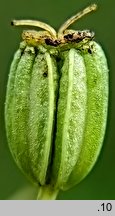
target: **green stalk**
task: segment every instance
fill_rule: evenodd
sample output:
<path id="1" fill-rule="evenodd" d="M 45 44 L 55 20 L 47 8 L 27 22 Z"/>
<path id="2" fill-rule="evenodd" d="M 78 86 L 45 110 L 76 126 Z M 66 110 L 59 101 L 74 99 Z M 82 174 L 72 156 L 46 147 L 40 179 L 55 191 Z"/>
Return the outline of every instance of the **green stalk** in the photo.
<path id="1" fill-rule="evenodd" d="M 46 186 L 42 186 L 39 188 L 39 192 L 37 198 L 37 200 L 55 200 L 59 191 L 58 189 L 55 189 L 48 185 Z"/>

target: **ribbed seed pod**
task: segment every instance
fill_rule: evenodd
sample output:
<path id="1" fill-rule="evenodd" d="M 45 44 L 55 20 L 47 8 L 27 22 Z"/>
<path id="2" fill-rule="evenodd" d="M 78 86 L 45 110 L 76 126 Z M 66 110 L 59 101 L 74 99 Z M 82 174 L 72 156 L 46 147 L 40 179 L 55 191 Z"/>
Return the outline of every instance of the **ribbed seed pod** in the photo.
<path id="1" fill-rule="evenodd" d="M 24 31 L 22 37 L 24 41 L 15 55 L 11 66 L 8 83 L 7 90 L 5 108 L 5 115 L 6 131 L 10 150 L 19 168 L 35 183 L 40 186 L 39 194 L 37 199 L 55 199 L 59 190 L 66 190 L 78 183 L 88 174 L 94 165 L 97 159 L 101 149 L 105 133 L 107 117 L 108 97 L 108 68 L 105 55 L 100 45 L 93 41 L 94 33 L 88 30 L 82 31 L 67 30 L 68 26 L 84 15 L 96 9 L 96 5 L 94 4 L 85 9 L 65 22 L 61 27 L 57 34 L 52 27 L 39 21 L 22 20 L 20 21 L 13 21 L 13 25 L 31 25 L 41 27 L 47 31 Z"/>
<path id="2" fill-rule="evenodd" d="M 70 176 L 69 177 L 68 181 L 64 187 L 67 189 L 67 188 L 71 187 L 77 183 L 79 183 L 90 171 L 94 165 L 99 155 L 103 142 L 106 126 L 107 119 L 108 101 L 108 94 L 109 90 L 108 79 L 108 70 L 107 61 L 104 53 L 102 49 L 98 44 L 94 42 L 95 46 L 95 52 L 91 55 L 88 53 L 83 55 L 86 67 L 87 75 L 87 111 L 85 127 L 84 134 L 83 143 L 80 155 L 78 161 L 75 166 Z"/>
<path id="3" fill-rule="evenodd" d="M 49 158 L 50 153 L 53 134 L 54 120 L 54 113 L 56 105 L 56 99 L 57 77 L 55 59 L 50 57 L 49 53 L 42 54 L 38 53 L 35 58 L 35 52 L 33 47 L 27 47 L 23 52 L 21 57 L 21 49 L 16 53 L 11 67 L 9 80 L 8 85 L 5 110 L 6 124 L 7 134 L 10 146 L 11 151 L 19 167 L 32 179 L 36 182 L 39 182 L 40 184 L 44 184 L 46 179 L 46 174 L 48 166 Z"/>
<path id="4" fill-rule="evenodd" d="M 86 176 L 94 165 L 97 159 L 101 149 L 105 132 L 106 126 L 107 115 L 108 101 L 108 68 L 106 58 L 104 53 L 101 47 L 95 42 L 93 42 L 95 52 L 91 54 L 87 53 L 83 53 L 79 54 L 84 60 L 82 62 L 82 66 L 76 67 L 78 69 L 84 67 L 86 71 L 85 75 L 86 85 L 86 97 L 84 92 L 76 90 L 79 98 L 75 99 L 76 104 L 76 108 L 73 112 L 75 122 L 77 122 L 75 118 L 75 112 L 79 120 L 79 124 L 78 122 L 72 131 L 76 136 L 79 141 L 78 145 L 76 140 L 76 146 L 74 152 L 71 152 L 71 146 L 70 149 L 65 149 L 68 147 L 67 142 L 64 146 L 65 151 L 63 154 L 63 142 L 57 142 L 61 144 L 61 150 L 62 148 L 61 155 L 62 158 L 59 166 L 59 158 L 57 163 L 55 163 L 54 168 L 54 174 L 55 172 L 55 166 L 60 167 L 60 171 L 57 175 L 62 177 L 60 182 L 57 176 L 57 183 L 62 190 L 66 190 L 78 183 Z M 68 180 L 65 181 L 65 174 L 68 170 L 67 168 L 71 162 L 74 158 L 75 151 L 77 152 L 76 163 L 73 168 L 71 165 L 69 171 L 70 171 Z M 82 124 L 82 119 L 84 115 L 82 114 L 82 110 L 77 111 L 77 107 L 82 107 L 82 104 L 85 116 L 85 120 L 83 119 L 83 127 Z M 69 132 L 71 127 L 70 124 L 68 129 L 66 132 L 65 141 L 69 135 Z M 78 81 L 78 85 L 79 89 L 83 89 L 82 82 Z M 71 120 L 72 110 L 67 116 L 68 119 Z M 54 161 L 59 157 L 58 151 L 57 149 Z M 70 143 L 74 149 L 75 144 L 71 139 Z M 83 103 L 83 99 L 84 95 L 88 102 Z M 60 122 L 60 116 L 61 108 L 58 112 L 59 120 Z M 60 94 L 60 102 L 62 99 L 64 94 Z M 65 164 L 63 162 L 69 154 L 69 156 Z M 61 127 L 57 123 L 58 131 Z M 83 130 L 80 134 L 80 126 Z M 59 144 L 55 145 L 58 149 Z M 80 143 L 80 139 L 82 135 L 81 144 Z M 75 76 L 79 79 L 78 75 Z M 78 64 L 75 63 L 74 66 Z M 62 80 L 64 75 L 62 75 Z M 67 109 L 67 105 L 66 107 L 65 111 Z M 79 117 L 81 113 L 81 118 Z M 58 132 L 57 135 L 59 138 Z M 68 51 L 71 52 L 72 50 Z M 77 149 L 78 146 L 78 151 Z M 72 172 L 71 169 L 72 168 Z"/>
<path id="5" fill-rule="evenodd" d="M 61 75 L 60 82 L 59 95 L 57 113 L 56 137 L 55 140 L 55 148 L 53 166 L 53 181 L 56 177 L 57 187 L 66 182 L 76 163 L 81 150 L 83 136 L 85 124 L 86 105 L 87 97 L 87 79 L 86 70 L 83 57 L 77 50 L 73 48 L 63 53 L 63 65 L 61 69 Z"/>
<path id="6" fill-rule="evenodd" d="M 28 112 L 28 91 L 30 83 L 30 76 L 33 64 L 33 60 L 35 56 L 35 54 L 31 52 L 33 49 L 32 50 L 28 48 L 23 53 L 21 49 L 15 54 L 14 59 L 11 66 L 9 77 L 7 92 L 6 101 L 5 113 L 6 125 L 7 135 L 9 142 L 11 151 L 18 165 L 23 171 L 29 175 L 30 175 L 30 169 L 28 165 L 29 164 L 28 153 L 28 149 L 26 145 L 28 141 L 27 140 L 27 136 L 26 136 L 28 128 L 27 124 Z"/>
<path id="7" fill-rule="evenodd" d="M 33 172 L 36 177 L 37 181 L 38 182 L 42 185 L 44 185 L 47 179 L 46 176 L 48 167 L 50 160 L 50 156 L 52 149 L 52 143 L 53 139 L 54 127 L 55 116 L 54 116 L 56 108 L 57 82 L 58 82 L 57 67 L 55 59 L 51 57 L 49 53 L 42 54 L 38 53 L 37 57 L 36 57 L 32 72 L 31 82 L 30 87 L 30 104 L 28 124 L 28 133 L 29 153 L 30 161 Z"/>

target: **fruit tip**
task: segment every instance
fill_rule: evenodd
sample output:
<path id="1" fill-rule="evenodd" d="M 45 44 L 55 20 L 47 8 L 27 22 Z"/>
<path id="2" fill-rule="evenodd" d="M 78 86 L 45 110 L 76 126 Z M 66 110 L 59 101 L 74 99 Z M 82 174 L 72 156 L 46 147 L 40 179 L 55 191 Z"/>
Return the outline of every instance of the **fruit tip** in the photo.
<path id="1" fill-rule="evenodd" d="M 93 11 L 97 10 L 98 7 L 96 3 L 95 3 L 91 5 L 92 10 L 95 10 Z"/>
<path id="2" fill-rule="evenodd" d="M 15 24 L 15 20 L 12 20 L 11 22 L 11 26 L 14 26 Z"/>

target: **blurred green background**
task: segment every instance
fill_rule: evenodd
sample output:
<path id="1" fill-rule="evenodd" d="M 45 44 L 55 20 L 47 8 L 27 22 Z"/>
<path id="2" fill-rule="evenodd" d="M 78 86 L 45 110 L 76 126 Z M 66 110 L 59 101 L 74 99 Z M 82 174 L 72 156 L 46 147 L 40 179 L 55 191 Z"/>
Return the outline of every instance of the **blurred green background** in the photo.
<path id="1" fill-rule="evenodd" d="M 95 1 L 83 0 L 68 0 L 70 1 L 62 0 L 31 0 L 13 0 L 7 1 L 5 0 L 0 2 L 0 200 L 13 199 L 36 199 L 37 188 L 31 185 L 19 170 L 15 164 L 9 151 L 7 144 L 4 123 L 4 106 L 6 87 L 10 64 L 12 60 L 14 52 L 17 50 L 21 39 L 21 33 L 24 28 L 20 27 L 14 28 L 9 24 L 12 19 L 37 19 L 46 22 L 55 28 L 58 29 L 63 22 L 72 15 Z M 115 1 L 102 1 L 104 0 L 97 1 L 95 0 L 99 7 L 97 11 L 83 18 L 71 26 L 75 29 L 90 29 L 96 32 L 96 40 L 102 45 L 107 57 L 110 70 L 110 88 L 109 111 L 107 129 L 103 147 L 99 159 L 91 173 L 78 185 L 72 189 L 66 192 L 60 192 L 57 199 L 79 199 L 115 199 L 115 116 L 114 112 L 115 108 L 115 69 L 115 49 L 114 45 L 115 31 L 114 25 L 115 13 L 114 9 L 115 7 Z"/>

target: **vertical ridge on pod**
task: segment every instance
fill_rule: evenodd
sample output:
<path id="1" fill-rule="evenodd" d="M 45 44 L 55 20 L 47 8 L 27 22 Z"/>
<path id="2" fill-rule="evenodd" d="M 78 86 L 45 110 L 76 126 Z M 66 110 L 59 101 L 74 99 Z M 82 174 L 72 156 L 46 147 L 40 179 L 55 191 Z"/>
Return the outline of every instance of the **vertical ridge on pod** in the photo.
<path id="1" fill-rule="evenodd" d="M 30 84 L 32 65 L 33 67 L 34 56 L 35 58 L 34 48 L 30 47 L 26 47 L 22 56 L 19 62 L 18 61 L 18 66 L 16 70 L 15 77 L 14 87 L 13 92 L 13 97 L 11 102 L 10 103 L 11 120 L 7 119 L 8 123 L 10 120 L 11 122 L 12 127 L 8 129 L 9 133 L 11 136 L 9 141 L 10 143 L 11 152 L 13 153 L 14 158 L 16 161 L 19 167 L 25 174 L 27 173 L 30 178 L 35 180 L 32 171 L 31 173 L 31 169 L 28 151 L 28 139 L 27 135 L 28 127 L 27 123 L 28 119 L 29 109 L 28 111 L 29 98 L 28 96 Z M 6 94 L 11 94 L 12 91 L 10 91 Z"/>
<path id="2" fill-rule="evenodd" d="M 46 52 L 45 55 L 48 67 L 48 74 L 49 74 L 48 76 L 49 80 L 48 78 L 49 86 L 49 111 L 48 124 L 47 139 L 46 144 L 46 148 L 44 153 L 44 157 L 46 157 L 47 151 L 50 153 L 52 153 L 52 145 L 55 144 L 51 142 L 53 141 L 53 136 L 55 136 L 55 134 L 53 134 L 54 130 L 55 117 L 56 105 L 57 94 L 58 92 L 57 93 L 58 81 L 58 74 L 56 62 L 53 57 L 52 58 L 48 52 Z M 47 169 L 48 167 L 48 163 L 49 165 L 48 161 L 50 159 L 51 161 L 50 155 L 49 155 L 46 162 L 47 162 Z M 49 141 L 49 145 L 47 144 Z M 45 164 L 44 162 L 44 166 L 46 166 Z"/>
<path id="3" fill-rule="evenodd" d="M 7 87 L 6 95 L 5 112 L 5 123 L 7 136 L 9 147 L 11 151 L 12 154 L 11 146 L 10 148 L 10 144 L 12 141 L 12 120 L 13 114 L 12 109 L 12 105 L 14 94 L 14 88 L 15 78 L 16 72 L 18 65 L 19 62 L 21 57 L 21 49 L 19 49 L 15 54 L 10 69 L 9 77 Z"/>
<path id="4" fill-rule="evenodd" d="M 55 59 L 47 52 L 43 54 L 38 53 L 33 67 L 32 76 L 30 87 L 30 108 L 28 125 L 29 125 L 28 135 L 29 139 L 29 154 L 31 159 L 31 163 L 38 182 L 42 185 L 44 185 L 46 180 L 47 169 L 49 164 L 50 157 L 52 145 L 53 128 L 54 120 L 54 113 L 56 106 L 55 102 L 57 85 L 57 69 Z"/>
<path id="5" fill-rule="evenodd" d="M 53 166 L 53 176 L 52 178 L 53 184 L 56 184 L 56 187 L 63 185 L 67 180 L 77 160 L 81 147 L 84 128 L 86 109 L 87 90 L 86 85 L 86 72 L 83 57 L 79 53 L 79 52 L 74 49 L 70 49 L 70 51 L 64 53 L 64 62 L 61 71 L 60 87 L 59 94 L 58 104 L 57 117 L 57 130 L 55 144 L 55 148 Z"/>
<path id="6" fill-rule="evenodd" d="M 95 51 L 91 54 L 87 53 L 83 54 L 83 56 L 85 63 L 87 74 L 87 90 L 88 94 L 87 103 L 87 115 L 86 119 L 84 135 L 82 148 L 80 153 L 79 158 L 68 180 L 64 186 L 61 189 L 66 190 L 70 188 L 81 181 L 90 171 L 93 167 L 99 155 L 102 145 L 104 137 L 106 126 L 107 117 L 108 99 L 108 70 L 107 61 L 104 53 L 101 47 L 95 42 L 93 42 L 94 50 Z"/>

